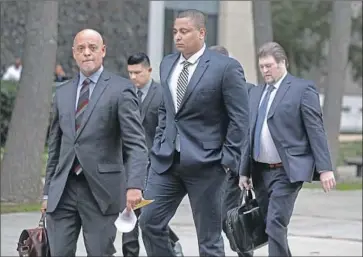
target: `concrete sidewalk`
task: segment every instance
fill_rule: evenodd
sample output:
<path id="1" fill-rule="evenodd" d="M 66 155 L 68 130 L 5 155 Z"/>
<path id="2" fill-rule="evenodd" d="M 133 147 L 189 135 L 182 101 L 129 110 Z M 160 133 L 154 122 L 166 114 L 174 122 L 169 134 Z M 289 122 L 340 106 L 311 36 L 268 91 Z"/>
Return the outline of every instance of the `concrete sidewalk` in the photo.
<path id="1" fill-rule="evenodd" d="M 289 230 L 289 240 L 292 252 L 294 256 L 362 256 L 362 191 L 334 191 L 328 194 L 323 193 L 321 190 L 311 190 L 303 189 L 299 196 Z M 20 233 L 23 228 L 30 228 L 36 226 L 39 218 L 39 213 L 19 213 L 15 214 L 7 214 L 1 215 L 1 256 L 17 256 L 16 245 Z M 188 200 L 189 199 L 185 198 L 171 223 L 171 227 L 176 231 L 184 248 L 184 252 L 185 256 L 198 256 L 198 251 L 197 240 Z M 86 252 L 83 244 L 83 239 L 81 235 L 78 245 L 77 256 L 86 256 Z M 116 241 L 117 257 L 122 255 L 121 234 L 118 234 Z M 228 241 L 225 239 L 226 256 L 238 256 L 234 252 L 230 250 Z M 255 256 L 267 256 L 267 247 L 263 247 L 255 252 Z M 139 255 L 146 256 L 143 247 Z"/>

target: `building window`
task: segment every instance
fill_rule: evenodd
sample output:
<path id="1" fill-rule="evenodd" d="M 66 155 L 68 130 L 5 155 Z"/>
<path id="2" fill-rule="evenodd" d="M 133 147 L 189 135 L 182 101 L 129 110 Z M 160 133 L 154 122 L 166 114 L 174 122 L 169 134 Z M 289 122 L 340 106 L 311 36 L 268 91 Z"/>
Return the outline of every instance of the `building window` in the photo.
<path id="1" fill-rule="evenodd" d="M 181 10 L 172 9 L 168 8 L 165 8 L 165 17 L 164 44 L 164 55 L 167 55 L 175 52 L 176 51 L 175 46 L 173 40 L 173 25 L 174 21 L 177 16 L 177 15 Z M 217 43 L 218 31 L 218 14 L 212 13 L 207 13 L 207 22 L 206 26 L 207 30 L 206 43 L 207 47 L 218 44 Z"/>

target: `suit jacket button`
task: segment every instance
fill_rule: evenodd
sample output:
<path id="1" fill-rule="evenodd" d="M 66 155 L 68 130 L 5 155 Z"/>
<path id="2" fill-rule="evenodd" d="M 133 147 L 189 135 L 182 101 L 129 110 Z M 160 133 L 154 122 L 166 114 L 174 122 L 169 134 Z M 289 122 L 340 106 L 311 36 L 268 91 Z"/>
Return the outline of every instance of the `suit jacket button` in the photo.
<path id="1" fill-rule="evenodd" d="M 173 120 L 176 122 L 178 122 L 178 119 Z"/>

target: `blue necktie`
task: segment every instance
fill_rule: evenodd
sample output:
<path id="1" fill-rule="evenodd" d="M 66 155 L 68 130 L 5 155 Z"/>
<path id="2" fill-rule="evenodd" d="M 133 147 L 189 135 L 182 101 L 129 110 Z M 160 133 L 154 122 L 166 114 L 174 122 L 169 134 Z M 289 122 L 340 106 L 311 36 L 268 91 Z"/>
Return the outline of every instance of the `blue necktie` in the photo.
<path id="1" fill-rule="evenodd" d="M 268 89 L 262 102 L 259 108 L 258 113 L 254 135 L 253 154 L 253 156 L 256 161 L 259 156 L 260 152 L 260 148 L 261 142 L 260 144 L 261 138 L 261 134 L 264 121 L 264 120 L 266 116 L 267 108 L 269 100 L 271 93 L 275 88 L 274 86 L 268 86 Z"/>

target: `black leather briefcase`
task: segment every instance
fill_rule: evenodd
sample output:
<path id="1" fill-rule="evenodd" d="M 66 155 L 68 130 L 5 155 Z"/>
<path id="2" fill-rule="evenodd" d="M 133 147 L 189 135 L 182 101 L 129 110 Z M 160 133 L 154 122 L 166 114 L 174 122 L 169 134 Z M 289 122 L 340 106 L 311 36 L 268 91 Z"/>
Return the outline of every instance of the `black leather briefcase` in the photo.
<path id="1" fill-rule="evenodd" d="M 268 240 L 268 237 L 265 231 L 266 226 L 265 224 L 264 217 L 258 205 L 257 200 L 253 196 L 254 194 L 252 190 L 243 190 L 241 193 L 241 204 L 240 206 L 230 210 L 227 212 L 226 227 L 226 234 L 230 242 L 232 250 L 240 254 L 253 251 L 267 244 Z M 242 203 L 243 199 L 244 201 L 243 205 Z"/>

